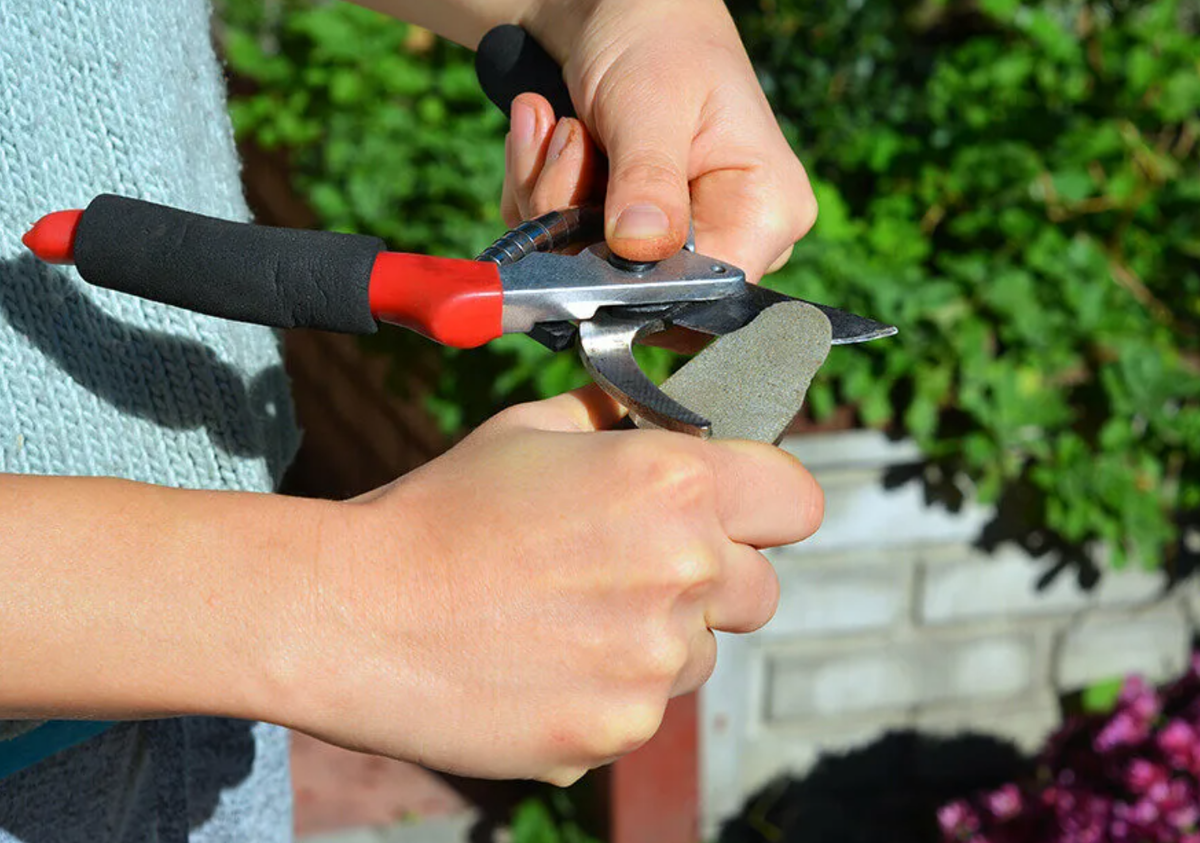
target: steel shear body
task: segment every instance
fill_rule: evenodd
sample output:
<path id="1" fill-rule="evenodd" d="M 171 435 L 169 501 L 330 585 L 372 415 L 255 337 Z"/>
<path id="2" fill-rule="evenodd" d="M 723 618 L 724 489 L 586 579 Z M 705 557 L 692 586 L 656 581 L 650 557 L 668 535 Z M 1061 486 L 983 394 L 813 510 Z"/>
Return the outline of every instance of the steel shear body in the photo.
<path id="1" fill-rule="evenodd" d="M 590 207 L 567 209 L 528 221 L 502 236 L 474 261 L 388 251 L 380 238 L 351 234 L 276 228 L 222 220 L 137 199 L 102 194 L 84 209 L 48 213 L 25 235 L 24 242 L 42 261 L 73 264 L 88 283 L 215 316 L 282 328 L 304 327 L 351 333 L 372 333 L 379 321 L 401 325 L 448 346 L 473 349 L 507 333 L 526 333 L 555 352 L 577 344 L 588 373 L 641 423 L 707 437 L 708 421 L 665 395 L 642 372 L 633 358 L 632 345 L 673 325 L 718 337 L 747 325 L 768 306 L 795 299 L 747 282 L 741 269 L 695 252 L 693 244 L 659 263 L 634 264 L 612 254 L 604 243 L 601 209 Z M 529 89 L 547 96 L 560 116 L 573 114 L 570 96 L 555 62 L 520 27 L 502 26 L 485 35 L 477 53 L 477 72 L 486 95 L 507 114 L 514 96 Z M 895 334 L 896 328 L 825 305 L 815 305 L 830 319 L 833 344 L 854 343 Z"/>
<path id="2" fill-rule="evenodd" d="M 59 211 L 41 218 L 23 239 L 36 256 L 50 263 L 73 263 L 88 283 L 215 316 L 282 328 L 303 327 L 350 333 L 372 333 L 380 321 L 401 325 L 448 346 L 473 349 L 507 333 L 526 333 L 556 352 L 577 343 L 588 373 L 635 416 L 656 426 L 705 436 L 708 422 L 660 392 L 633 361 L 632 344 L 673 325 L 717 336 L 743 327 L 767 307 L 793 298 L 746 282 L 741 269 L 686 249 L 655 264 L 631 264 L 610 253 L 601 238 L 599 209 L 569 209 L 532 220 L 503 235 L 475 261 L 387 251 L 378 237 L 276 228 L 226 221 L 125 197 L 101 195 L 84 210 Z M 830 320 L 835 344 L 858 342 L 894 334 L 896 328 L 819 304 Z"/>

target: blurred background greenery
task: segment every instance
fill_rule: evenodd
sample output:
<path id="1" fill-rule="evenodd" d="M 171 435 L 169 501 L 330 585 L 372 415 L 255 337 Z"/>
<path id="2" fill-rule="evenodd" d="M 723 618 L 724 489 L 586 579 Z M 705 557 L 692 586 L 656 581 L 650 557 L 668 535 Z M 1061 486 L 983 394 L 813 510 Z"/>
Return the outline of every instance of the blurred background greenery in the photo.
<path id="1" fill-rule="evenodd" d="M 820 205 L 819 223 L 770 286 L 900 325 L 900 337 L 865 347 L 835 350 L 810 392 L 809 414 L 912 436 L 927 455 L 942 498 L 969 494 L 1016 512 L 1028 544 L 1104 545 L 1118 566 L 1130 557 L 1178 575 L 1188 556 L 1181 528 L 1200 508 L 1200 4 L 1193 0 L 730 0 L 729 4 L 784 130 L 812 175 Z M 323 228 L 380 235 L 395 249 L 467 257 L 477 253 L 504 230 L 498 210 L 506 121 L 479 93 L 469 52 L 350 4 L 309 0 L 219 1 L 218 37 L 233 76 L 231 112 L 241 140 L 285 157 L 291 183 Z M 587 381 L 573 354 L 552 355 L 520 335 L 468 353 L 445 349 L 390 329 L 369 341 L 401 370 L 421 364 L 433 374 L 429 405 L 446 431 L 462 431 L 512 401 L 557 393 Z M 661 376 L 673 361 L 653 353 L 646 364 Z"/>

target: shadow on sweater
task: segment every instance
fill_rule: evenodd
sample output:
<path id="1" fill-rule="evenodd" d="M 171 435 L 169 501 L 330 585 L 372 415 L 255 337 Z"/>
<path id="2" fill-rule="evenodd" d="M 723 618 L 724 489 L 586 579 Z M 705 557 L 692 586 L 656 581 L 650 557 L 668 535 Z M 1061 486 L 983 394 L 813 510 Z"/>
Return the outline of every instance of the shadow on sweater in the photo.
<path id="1" fill-rule="evenodd" d="M 223 794 L 238 787 L 252 775 L 256 752 L 251 723 L 209 717 L 122 723 L 88 742 L 60 752 L 4 781 L 0 788 L 0 839 L 13 839 L 28 843 L 147 843 L 149 830 L 158 843 L 187 843 L 191 831 L 203 827 L 217 839 L 227 839 L 219 834 L 226 819 L 215 819 Z"/>
<path id="2" fill-rule="evenodd" d="M 276 485 L 292 456 L 294 433 L 287 375 L 281 365 L 267 368 L 247 383 L 244 374 L 219 359 L 213 350 L 201 342 L 120 322 L 103 312 L 84 295 L 66 273 L 27 255 L 0 262 L 0 316 L 82 387 L 126 414 L 175 430 L 206 429 L 213 446 L 231 456 L 246 459 L 264 458 Z"/>

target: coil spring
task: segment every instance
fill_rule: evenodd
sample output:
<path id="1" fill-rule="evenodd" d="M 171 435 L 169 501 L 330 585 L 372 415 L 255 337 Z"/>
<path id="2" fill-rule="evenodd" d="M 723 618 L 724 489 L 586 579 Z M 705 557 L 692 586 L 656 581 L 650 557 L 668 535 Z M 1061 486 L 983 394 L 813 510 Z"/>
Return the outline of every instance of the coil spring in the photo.
<path id="1" fill-rule="evenodd" d="M 603 216 L 601 207 L 585 206 L 551 212 L 523 223 L 500 237 L 477 257 L 477 261 L 492 262 L 499 266 L 509 265 L 535 252 L 559 251 L 574 245 L 596 242 L 603 236 Z"/>

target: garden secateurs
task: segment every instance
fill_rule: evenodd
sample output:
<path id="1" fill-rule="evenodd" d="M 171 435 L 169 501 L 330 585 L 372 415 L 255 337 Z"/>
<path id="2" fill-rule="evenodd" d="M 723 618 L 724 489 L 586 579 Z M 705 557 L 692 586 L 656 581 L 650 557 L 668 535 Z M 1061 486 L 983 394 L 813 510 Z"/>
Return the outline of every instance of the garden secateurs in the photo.
<path id="1" fill-rule="evenodd" d="M 131 198 L 101 194 L 83 210 L 58 211 L 41 218 L 23 240 L 42 261 L 73 264 L 88 283 L 210 315 L 280 328 L 303 327 L 350 333 L 374 333 L 379 321 L 400 325 L 446 345 L 471 349 L 509 333 L 524 333 L 556 352 L 576 345 L 591 377 L 627 409 L 635 423 L 707 437 L 709 421 L 666 395 L 641 370 L 633 356 L 632 345 L 673 325 L 717 337 L 744 327 L 769 306 L 797 299 L 747 282 L 740 268 L 695 252 L 692 243 L 664 261 L 634 264 L 612 253 L 604 243 L 601 209 L 590 206 L 554 212 L 516 226 L 474 260 L 391 252 L 378 237 L 278 228 L 222 220 Z M 507 111 L 505 85 L 541 91 L 561 82 L 561 75 L 546 72 L 554 63 L 520 29 L 509 27 L 489 35 L 479 49 L 480 77 L 489 96 Z M 896 334 L 896 328 L 825 305 L 816 305 L 830 320 L 833 344 L 855 343 Z M 529 83 L 531 55 L 538 78 Z"/>

